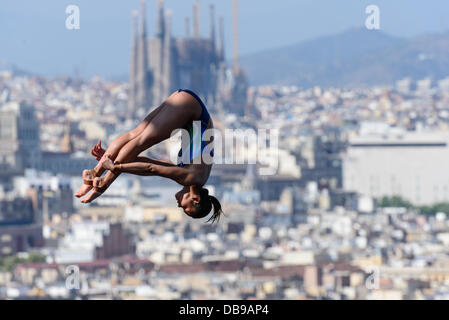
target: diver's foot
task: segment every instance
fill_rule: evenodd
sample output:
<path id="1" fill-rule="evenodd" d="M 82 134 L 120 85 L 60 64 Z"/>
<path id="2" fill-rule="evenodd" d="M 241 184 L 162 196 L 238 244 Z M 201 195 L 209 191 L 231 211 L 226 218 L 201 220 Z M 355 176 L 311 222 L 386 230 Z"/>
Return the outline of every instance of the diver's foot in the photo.
<path id="1" fill-rule="evenodd" d="M 92 186 L 95 175 L 93 170 L 84 170 L 82 174 L 83 183 L 84 183 L 80 188 L 74 195 L 79 198 L 85 195 L 93 188 Z"/>
<path id="2" fill-rule="evenodd" d="M 93 188 L 92 186 L 83 184 L 78 191 L 79 192 L 74 193 L 75 197 L 79 198 L 85 195 Z"/>
<path id="3" fill-rule="evenodd" d="M 85 203 L 84 204 L 92 202 L 94 200 L 102 195 L 102 192 L 99 192 L 94 190 L 87 196 L 85 198 L 81 199 L 81 203 Z"/>
<path id="4" fill-rule="evenodd" d="M 100 196 L 106 191 L 107 187 L 104 183 L 103 180 L 103 178 L 97 177 L 93 180 L 93 183 L 94 191 L 81 200 L 81 203 L 89 203 L 91 202 Z"/>

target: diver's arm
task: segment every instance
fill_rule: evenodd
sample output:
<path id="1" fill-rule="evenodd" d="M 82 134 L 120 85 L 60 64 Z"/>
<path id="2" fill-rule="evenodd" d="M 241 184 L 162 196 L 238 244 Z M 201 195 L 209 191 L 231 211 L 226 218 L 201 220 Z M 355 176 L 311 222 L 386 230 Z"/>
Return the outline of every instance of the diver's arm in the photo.
<path id="1" fill-rule="evenodd" d="M 114 164 L 114 169 L 112 170 L 116 173 L 126 173 L 138 175 L 143 176 L 150 176 L 155 175 L 152 169 L 152 165 L 146 162 L 130 162 L 132 163 Z"/>
<path id="2" fill-rule="evenodd" d="M 182 168 L 169 163 L 163 162 L 161 164 L 155 163 L 159 160 L 150 159 L 146 158 L 152 161 L 148 162 L 137 162 L 118 164 L 114 164 L 114 172 L 120 172 L 134 174 L 142 176 L 159 176 L 171 179 L 180 184 L 186 186 L 197 184 L 198 180 L 195 173 L 191 170 L 186 168 Z"/>
<path id="3" fill-rule="evenodd" d="M 148 163 L 165 166 L 176 166 L 175 164 L 170 161 L 166 160 L 157 160 L 152 158 L 139 156 L 141 157 L 139 157 L 136 158 L 136 162 L 143 162 Z"/>
<path id="4" fill-rule="evenodd" d="M 190 168 L 184 168 L 176 166 L 167 166 L 151 164 L 152 170 L 155 175 L 171 179 L 180 184 L 184 186 L 189 186 L 198 184 L 198 175 Z"/>

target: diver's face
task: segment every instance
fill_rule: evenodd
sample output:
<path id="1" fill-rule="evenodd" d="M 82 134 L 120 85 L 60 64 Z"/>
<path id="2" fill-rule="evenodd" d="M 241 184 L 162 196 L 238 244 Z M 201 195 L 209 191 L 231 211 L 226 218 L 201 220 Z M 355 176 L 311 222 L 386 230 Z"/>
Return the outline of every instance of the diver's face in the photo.
<path id="1" fill-rule="evenodd" d="M 188 215 L 191 216 L 195 213 L 196 207 L 194 206 L 194 202 L 196 198 L 190 191 L 189 187 L 184 187 L 183 189 L 176 193 L 175 197 L 177 201 L 179 207 L 183 208 L 184 212 Z"/>

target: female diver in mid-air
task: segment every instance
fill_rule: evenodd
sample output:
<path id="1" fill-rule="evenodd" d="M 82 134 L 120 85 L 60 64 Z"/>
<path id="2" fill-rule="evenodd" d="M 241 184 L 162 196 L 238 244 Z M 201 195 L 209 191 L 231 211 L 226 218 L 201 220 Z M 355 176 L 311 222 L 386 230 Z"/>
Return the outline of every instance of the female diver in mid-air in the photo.
<path id="1" fill-rule="evenodd" d="M 213 222 L 219 218 L 222 212 L 220 202 L 214 197 L 209 195 L 207 189 L 203 188 L 209 177 L 211 171 L 212 163 L 206 163 L 201 156 L 206 152 L 213 158 L 213 150 L 202 138 L 200 151 L 193 147 L 193 123 L 198 121 L 201 126 L 201 138 L 207 129 L 213 129 L 213 122 L 203 102 L 194 92 L 189 90 L 180 89 L 175 92 L 145 118 L 137 127 L 114 140 L 106 150 L 102 149 L 100 142 L 92 149 L 92 153 L 99 162 L 93 170 L 84 170 L 82 174 L 84 184 L 75 195 L 79 198 L 89 194 L 80 201 L 84 203 L 89 203 L 101 195 L 122 172 L 144 176 L 159 176 L 171 179 L 184 186 L 175 196 L 178 203 L 178 207 L 182 207 L 185 213 L 193 218 L 202 218 L 208 215 L 213 208 L 213 214 L 209 220 Z M 169 138 L 176 129 L 187 129 L 190 135 L 190 156 L 177 165 L 167 161 L 163 161 L 139 156 L 139 154 L 156 144 Z M 189 155 L 181 149 L 178 156 Z M 109 170 L 104 177 L 100 177 L 105 170 Z M 94 189 L 89 195 L 90 189 Z"/>

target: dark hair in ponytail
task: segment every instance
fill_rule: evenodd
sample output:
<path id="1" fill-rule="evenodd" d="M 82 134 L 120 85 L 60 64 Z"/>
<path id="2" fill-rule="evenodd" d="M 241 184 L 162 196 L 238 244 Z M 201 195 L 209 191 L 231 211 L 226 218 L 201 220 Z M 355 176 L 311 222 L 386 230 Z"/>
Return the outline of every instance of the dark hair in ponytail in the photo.
<path id="1" fill-rule="evenodd" d="M 223 213 L 220 202 L 219 203 L 218 199 L 213 196 L 208 196 L 209 198 L 209 200 L 213 206 L 213 213 L 211 217 L 207 222 L 213 221 L 210 223 L 213 224 L 216 220 L 218 224 L 221 214 Z"/>
<path id="2" fill-rule="evenodd" d="M 200 193 L 200 200 L 198 213 L 194 216 L 191 217 L 197 219 L 206 217 L 211 211 L 213 206 L 213 213 L 211 217 L 206 221 L 208 222 L 213 221 L 210 223 L 218 222 L 220 218 L 222 213 L 223 213 L 221 205 L 218 199 L 213 196 L 210 196 L 208 190 L 203 187 Z"/>

